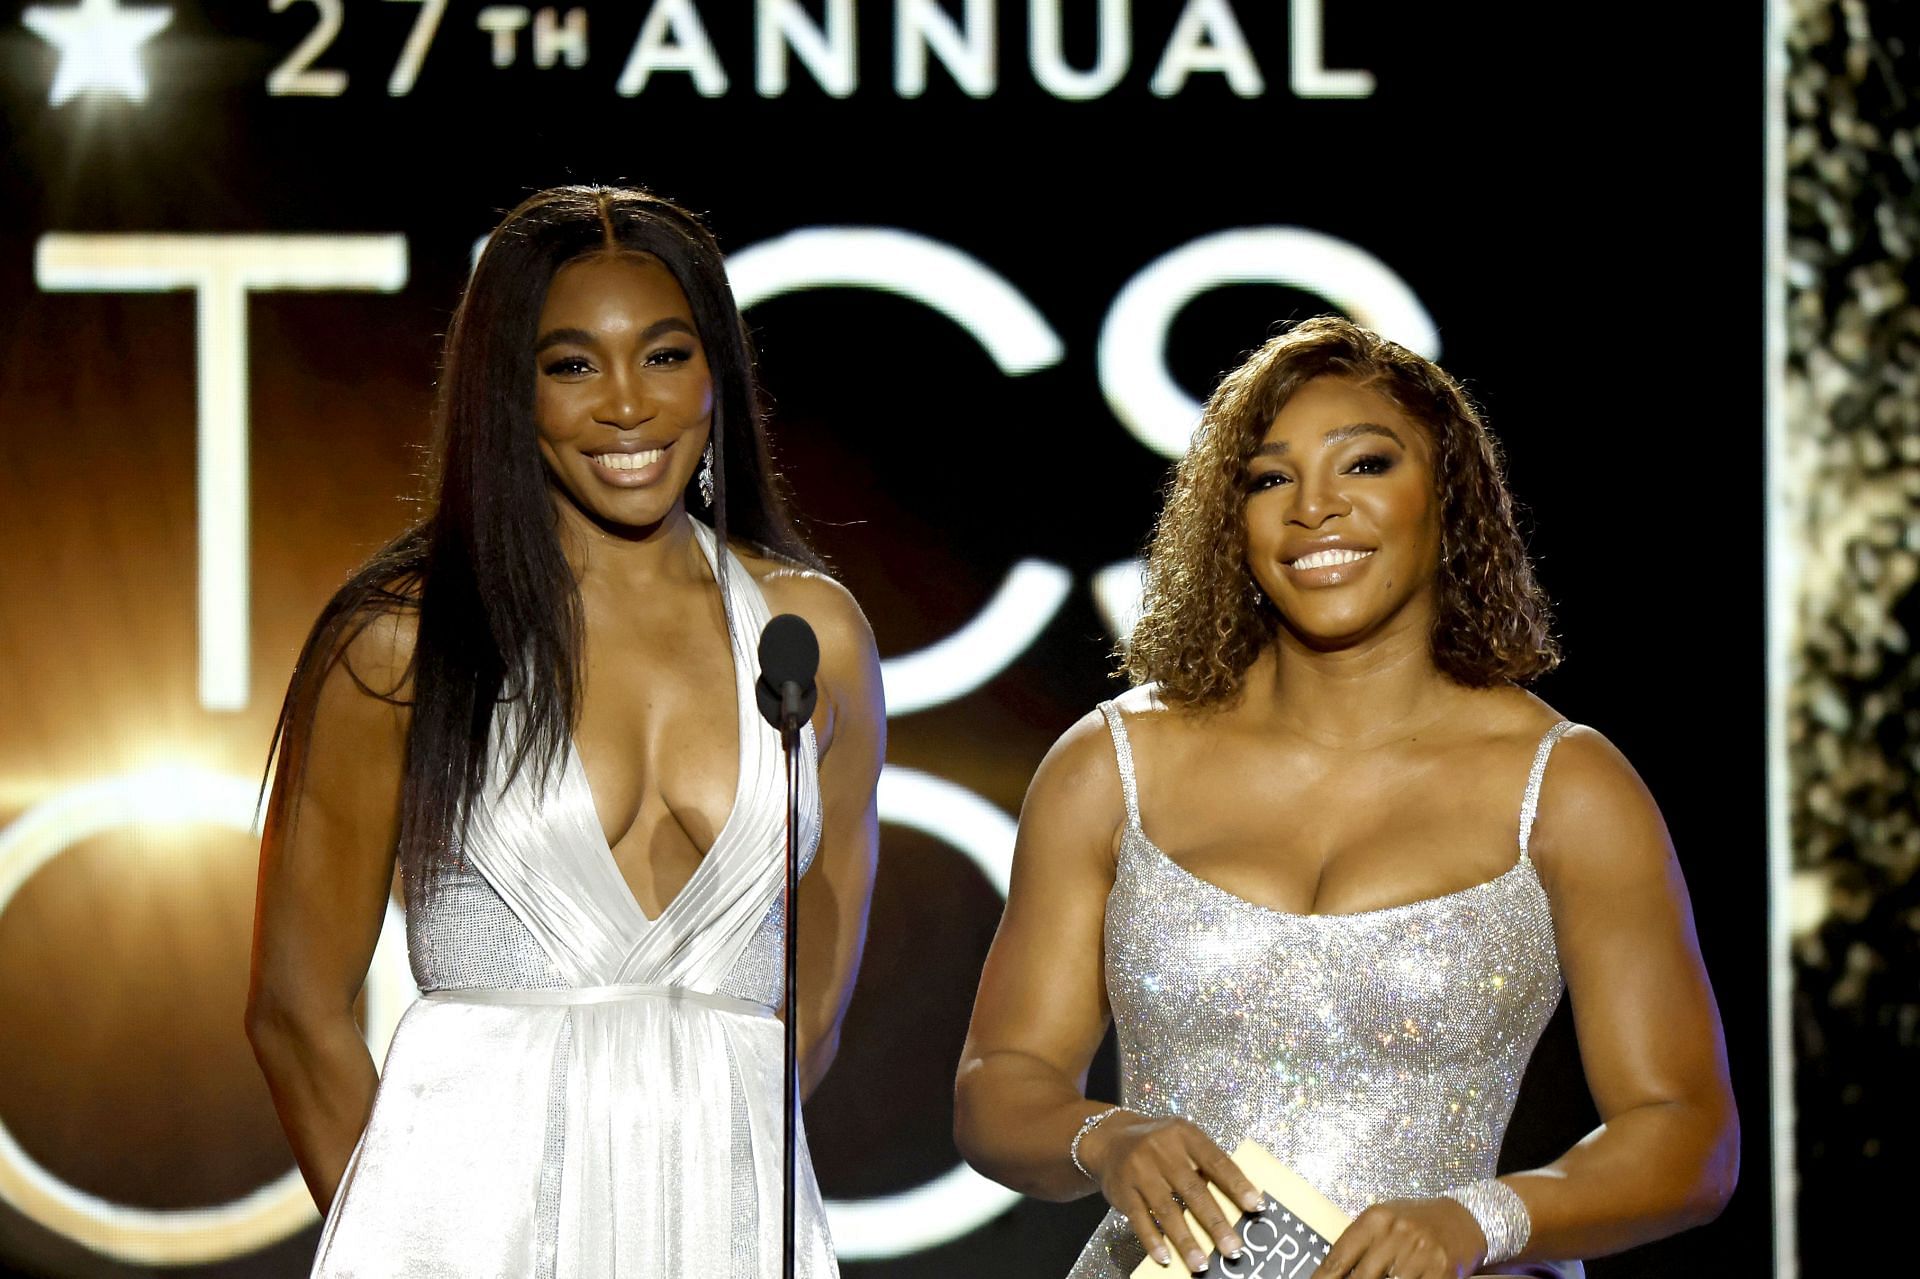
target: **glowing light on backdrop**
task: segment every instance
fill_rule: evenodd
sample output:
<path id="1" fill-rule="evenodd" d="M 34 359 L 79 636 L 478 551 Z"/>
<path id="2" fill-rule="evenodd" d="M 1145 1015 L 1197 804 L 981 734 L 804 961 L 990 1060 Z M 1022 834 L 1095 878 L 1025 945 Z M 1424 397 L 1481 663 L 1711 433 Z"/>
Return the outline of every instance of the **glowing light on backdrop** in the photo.
<path id="1" fill-rule="evenodd" d="M 532 23 L 531 49 L 534 66 L 543 70 L 550 69 L 564 61 L 568 68 L 575 69 L 585 65 L 589 48 L 586 10 L 578 8 L 569 9 L 563 20 L 553 7 L 544 7 L 536 12 L 519 5 L 492 5 L 480 11 L 476 23 L 491 36 L 492 64 L 499 69 L 513 67 L 519 56 L 518 33 Z M 389 93 L 399 96 L 405 91 L 390 85 Z"/>
<path id="2" fill-rule="evenodd" d="M 977 341 L 1004 375 L 1021 376 L 1058 363 L 1065 346 L 1040 312 L 1014 285 L 972 256 L 936 240 L 893 228 L 803 228 L 730 255 L 727 274 L 742 309 L 786 294 L 818 288 L 851 287 L 886 292 L 924 305 L 953 321 Z M 1051 620 L 1071 588 L 1071 577 L 1061 566 L 1031 558 L 1015 565 L 989 603 L 959 631 L 917 652 L 884 660 L 882 674 L 889 716 L 903 715 L 960 698 L 1010 666 Z"/>
<path id="3" fill-rule="evenodd" d="M 1110 632 L 1123 644 L 1127 642 L 1140 615 L 1144 592 L 1144 560 L 1136 558 L 1119 561 L 1097 571 L 1091 581 L 1096 604 Z"/>
<path id="4" fill-rule="evenodd" d="M 250 291 L 360 289 L 395 292 L 407 282 L 407 245 L 399 235 L 89 235 L 50 233 L 40 238 L 36 255 L 36 282 L 46 291 L 195 291 L 197 307 L 197 463 L 199 683 L 201 703 L 211 710 L 236 711 L 245 708 L 250 694 L 248 404 L 247 295 Z"/>
<path id="5" fill-rule="evenodd" d="M 218 1206 L 179 1210 L 140 1209 L 92 1195 L 54 1176 L 28 1154 L 0 1121 L 0 1198 L 35 1222 L 109 1256 L 138 1265 L 186 1265 L 224 1259 L 261 1249 L 318 1219 L 299 1172 L 291 1171 L 246 1196 Z M 94 780 L 51 795 L 0 831 L 0 915 L 33 873 L 78 843 L 110 831 L 201 822 L 249 833 L 254 831 L 256 780 L 175 765 Z M 418 994 L 409 972 L 401 914 L 390 902 L 366 984 L 365 1039 L 376 1061 L 383 1059 L 401 1015 Z"/>
<path id="6" fill-rule="evenodd" d="M 1151 81 L 1151 91 L 1162 98 L 1176 95 L 1195 72 L 1217 72 L 1223 74 L 1234 92 L 1243 99 L 1261 96 L 1265 91 L 1265 81 L 1228 0 L 1190 0 L 1176 22 L 1174 30 Z"/>
<path id="7" fill-rule="evenodd" d="M 1200 413 L 1200 404 L 1175 382 L 1165 365 L 1166 341 L 1171 325 L 1183 308 L 1205 292 L 1227 285 L 1274 284 L 1313 293 L 1357 321 L 1427 357 L 1437 359 L 1441 345 L 1436 325 L 1410 286 L 1380 259 L 1344 239 L 1300 227 L 1265 227 L 1222 231 L 1201 237 L 1156 259 L 1125 284 L 1110 305 L 1100 336 L 1097 358 L 1101 388 L 1118 421 L 1143 444 L 1169 459 L 1182 457 Z"/>
<path id="8" fill-rule="evenodd" d="M 958 23 L 932 0 L 900 0 L 896 10 L 896 91 L 904 98 L 917 98 L 926 92 L 929 55 L 937 57 L 960 88 L 976 99 L 992 94 L 995 84 L 994 60 L 993 0 L 964 0 L 963 19 Z"/>
<path id="9" fill-rule="evenodd" d="M 1300 97 L 1363 99 L 1372 95 L 1376 87 L 1375 77 L 1367 70 L 1328 69 L 1324 64 L 1323 10 L 1319 3 L 1294 3 L 1289 8 L 1290 36 L 1290 88 Z"/>
<path id="10" fill-rule="evenodd" d="M 854 9 L 853 0 L 828 0 L 824 14 L 824 26 L 815 25 L 805 9 L 795 0 L 756 0 L 756 89 L 764 98 L 784 95 L 788 86 L 788 52 L 796 55 L 823 90 L 835 98 L 849 97 L 857 86 Z"/>
<path id="11" fill-rule="evenodd" d="M 1787 438 L 1787 274 L 1790 266 L 1786 228 L 1788 34 L 1793 24 L 1787 0 L 1769 0 L 1765 72 L 1764 341 L 1766 488 L 1764 498 L 1766 573 L 1766 681 L 1769 1058 L 1769 1095 L 1775 1279 L 1798 1279 L 1792 943 L 1796 921 L 1784 903 L 1805 901 L 1793 896 L 1789 739 L 1790 707 L 1800 594 L 1801 553 L 1795 534 L 1804 526 L 1806 504 Z"/>
<path id="12" fill-rule="evenodd" d="M 334 97 L 344 93 L 348 82 L 346 72 L 335 69 L 312 69 L 311 64 L 340 32 L 344 21 L 343 0 L 269 0 L 271 10 L 276 13 L 285 12 L 297 3 L 312 2 L 320 12 L 316 25 L 268 77 L 267 90 L 274 95 Z M 398 63 L 390 83 L 401 79 Z"/>
<path id="13" fill-rule="evenodd" d="M 623 96 L 634 97 L 643 91 L 652 75 L 660 71 L 687 72 L 700 95 L 713 98 L 727 93 L 730 82 L 691 0 L 658 0 L 646 16 L 615 88 Z"/>
<path id="14" fill-rule="evenodd" d="M 993 598 L 961 629 L 933 644 L 909 654 L 882 660 L 882 676 L 889 718 L 960 699 L 1008 668 L 1048 625 L 1071 590 L 1072 576 L 1062 567 L 1042 560 L 1024 559 L 1012 567 Z"/>
<path id="15" fill-rule="evenodd" d="M 420 4 L 421 10 L 409 34 L 389 80 L 388 93 L 394 97 L 407 96 L 417 81 L 421 67 L 447 6 L 447 0 L 402 0 L 404 2 Z"/>
<path id="16" fill-rule="evenodd" d="M 977 340 L 1004 374 L 1017 377 L 1050 366 L 1064 355 L 1064 344 L 1039 311 L 1016 287 L 972 256 L 942 242 L 907 231 L 890 228 L 819 227 L 800 229 L 728 256 L 729 281 L 742 308 L 792 292 L 815 288 L 856 287 L 888 292 L 925 305 L 952 320 Z"/>
<path id="17" fill-rule="evenodd" d="M 74 7 L 34 6 L 22 10 L 21 22 L 57 48 L 59 63 L 49 94 L 49 104 L 59 106 L 84 91 L 113 92 L 136 102 L 145 101 L 149 87 L 139 54 L 146 42 L 171 23 L 174 15 L 171 6 L 120 7 L 115 0 L 83 0 Z"/>
<path id="18" fill-rule="evenodd" d="M 1031 6 L 1029 18 L 1030 64 L 1037 82 L 1060 99 L 1083 101 L 1097 98 L 1112 90 L 1126 73 L 1131 57 L 1128 0 L 1099 0 L 1096 59 L 1092 67 L 1081 72 L 1064 59 L 1063 17 L 1059 0 L 1041 0 Z"/>

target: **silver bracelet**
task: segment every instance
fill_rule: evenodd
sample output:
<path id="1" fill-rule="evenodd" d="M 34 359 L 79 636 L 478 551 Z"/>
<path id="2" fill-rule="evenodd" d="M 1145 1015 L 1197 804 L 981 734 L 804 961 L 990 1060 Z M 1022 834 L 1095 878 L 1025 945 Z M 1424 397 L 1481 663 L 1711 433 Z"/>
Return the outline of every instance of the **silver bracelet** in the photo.
<path id="1" fill-rule="evenodd" d="M 1486 1239 L 1487 1247 L 1484 1265 L 1498 1264 L 1514 1258 L 1527 1246 L 1531 1232 L 1531 1219 L 1523 1200 L 1511 1187 L 1495 1179 L 1489 1178 L 1445 1191 L 1444 1195 L 1462 1204 L 1474 1218 Z"/>
<path id="2" fill-rule="evenodd" d="M 1079 1157 L 1079 1149 L 1084 1138 L 1098 1125 L 1124 1108 L 1116 1105 L 1090 1115 L 1084 1119 L 1069 1146 L 1070 1159 L 1076 1169 L 1089 1180 L 1097 1183 L 1098 1179 L 1084 1166 Z"/>

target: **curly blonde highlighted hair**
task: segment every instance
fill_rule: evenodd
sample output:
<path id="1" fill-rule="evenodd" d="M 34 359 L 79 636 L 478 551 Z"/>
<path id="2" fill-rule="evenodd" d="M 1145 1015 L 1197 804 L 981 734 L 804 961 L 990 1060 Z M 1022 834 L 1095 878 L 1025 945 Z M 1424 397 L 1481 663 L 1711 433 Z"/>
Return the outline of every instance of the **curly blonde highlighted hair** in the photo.
<path id="1" fill-rule="evenodd" d="M 1432 362 L 1343 318 L 1321 315 L 1271 339 L 1224 379 L 1212 397 L 1171 483 L 1150 544 L 1142 614 L 1123 653 L 1123 672 L 1136 683 L 1157 682 L 1166 701 L 1193 708 L 1220 707 L 1236 698 L 1244 672 L 1278 632 L 1278 617 L 1258 604 L 1246 558 L 1245 500 L 1248 462 L 1276 415 L 1295 392 L 1317 376 L 1340 376 L 1381 394 L 1425 428 L 1432 439 L 1442 513 L 1435 619 L 1430 641 L 1434 664 L 1453 681 L 1472 687 L 1528 682 L 1556 666 L 1560 653 L 1550 627 L 1550 611 L 1515 523 L 1497 446 L 1458 383 Z"/>

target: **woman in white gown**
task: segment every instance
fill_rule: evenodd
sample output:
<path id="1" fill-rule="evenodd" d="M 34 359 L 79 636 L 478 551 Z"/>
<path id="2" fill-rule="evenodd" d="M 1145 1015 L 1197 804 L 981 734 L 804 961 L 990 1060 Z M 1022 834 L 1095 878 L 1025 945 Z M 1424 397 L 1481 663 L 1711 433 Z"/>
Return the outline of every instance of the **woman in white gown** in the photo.
<path id="1" fill-rule="evenodd" d="M 863 943 L 878 831 L 873 791 L 885 747 L 878 665 L 866 620 L 791 528 L 768 460 L 745 335 L 714 240 L 691 214 L 641 191 L 566 187 L 530 198 L 491 236 L 446 338 L 431 513 L 357 572 L 316 623 L 289 689 L 262 858 L 248 1030 L 302 1172 L 327 1218 L 313 1273 L 328 1276 L 765 1276 L 781 1267 L 784 786 L 780 741 L 755 710 L 755 643 L 771 613 L 803 615 L 821 639 L 818 710 L 802 736 L 799 1045 L 803 1092 L 830 1063 Z M 352 1013 L 398 863 L 405 889 L 410 959 L 424 997 L 404 1017 L 378 1077 Z M 800 1274 L 837 1273 L 803 1140 L 796 1214 Z"/>

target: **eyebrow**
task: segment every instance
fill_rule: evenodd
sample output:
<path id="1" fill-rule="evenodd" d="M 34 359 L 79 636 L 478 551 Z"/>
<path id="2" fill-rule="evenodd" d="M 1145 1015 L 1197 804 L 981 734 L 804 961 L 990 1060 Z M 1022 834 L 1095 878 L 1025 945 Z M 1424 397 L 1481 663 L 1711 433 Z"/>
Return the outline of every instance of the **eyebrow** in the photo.
<path id="1" fill-rule="evenodd" d="M 594 345 L 600 340 L 588 330 L 576 328 L 556 328 L 540 336 L 534 347 L 535 355 L 552 346 L 565 344 L 580 345 Z M 688 322 L 678 316 L 670 316 L 654 322 L 638 335 L 638 343 L 645 344 L 669 332 L 680 332 L 697 339 L 698 335 Z"/>
<path id="2" fill-rule="evenodd" d="M 1363 435 L 1377 435 L 1386 437 L 1402 447 L 1406 446 L 1400 435 L 1389 427 L 1377 423 L 1361 422 L 1334 428 L 1324 434 L 1323 445 L 1332 446 Z M 1262 443 L 1253 451 L 1253 457 L 1286 455 L 1290 446 L 1284 441 Z"/>

